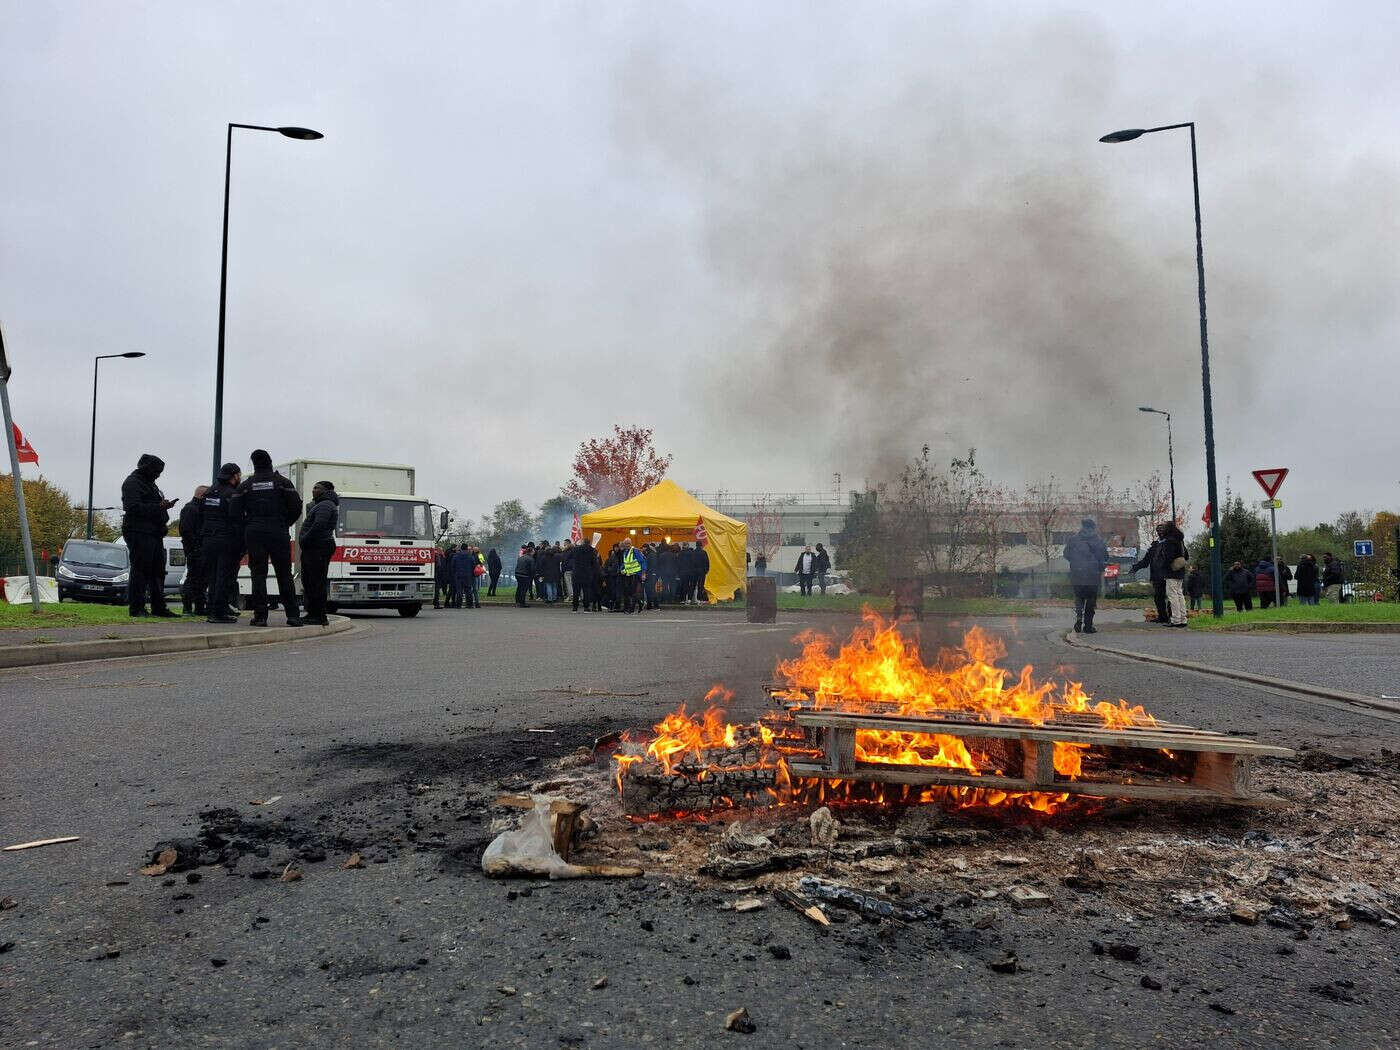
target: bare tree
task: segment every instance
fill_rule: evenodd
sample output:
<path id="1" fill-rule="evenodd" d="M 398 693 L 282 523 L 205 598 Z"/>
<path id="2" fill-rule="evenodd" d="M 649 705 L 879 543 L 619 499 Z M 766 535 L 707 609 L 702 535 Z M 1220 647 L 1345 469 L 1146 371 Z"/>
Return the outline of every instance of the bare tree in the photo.
<path id="1" fill-rule="evenodd" d="M 1028 523 L 1028 534 L 1031 545 L 1042 555 L 1048 576 L 1050 563 L 1055 549 L 1054 526 L 1062 508 L 1062 502 L 1055 479 L 1052 475 L 1047 479 L 1028 484 L 1022 494 L 1021 501 Z"/>
<path id="2" fill-rule="evenodd" d="M 1130 498 L 1127 489 L 1118 490 L 1114 488 L 1107 465 L 1103 465 L 1090 470 L 1079 482 L 1077 494 L 1083 513 L 1094 518 L 1099 529 L 1106 532 L 1108 528 L 1108 518 L 1111 512 L 1120 512 L 1122 507 L 1129 503 Z"/>
<path id="3" fill-rule="evenodd" d="M 1148 477 L 1139 481 L 1133 490 L 1133 499 L 1140 508 L 1143 515 L 1149 516 L 1148 530 L 1143 534 L 1150 538 L 1152 534 L 1151 527 L 1156 524 L 1171 519 L 1171 499 L 1170 488 L 1158 470 L 1154 470 Z M 1191 509 L 1191 503 L 1178 502 L 1175 523 L 1185 531 L 1185 523 L 1188 519 Z"/>
<path id="4" fill-rule="evenodd" d="M 898 520 L 897 532 L 903 542 L 936 577 L 945 589 L 958 577 L 977 571 L 985 561 L 986 553 L 980 519 L 988 488 L 987 481 L 975 461 L 975 449 L 969 449 L 966 458 L 952 458 L 946 471 L 933 464 L 929 447 L 925 445 L 920 456 L 904 468 L 895 509 Z"/>
<path id="5" fill-rule="evenodd" d="M 781 544 L 781 519 L 775 503 L 765 495 L 756 501 L 752 511 L 744 520 L 747 527 L 747 542 L 755 557 L 762 556 L 767 561 L 775 557 Z"/>
<path id="6" fill-rule="evenodd" d="M 998 564 L 1006 523 L 1016 516 L 1015 495 L 1008 489 L 998 484 L 987 484 L 977 507 L 977 527 L 985 553 L 986 577 L 989 595 L 995 596 Z"/>

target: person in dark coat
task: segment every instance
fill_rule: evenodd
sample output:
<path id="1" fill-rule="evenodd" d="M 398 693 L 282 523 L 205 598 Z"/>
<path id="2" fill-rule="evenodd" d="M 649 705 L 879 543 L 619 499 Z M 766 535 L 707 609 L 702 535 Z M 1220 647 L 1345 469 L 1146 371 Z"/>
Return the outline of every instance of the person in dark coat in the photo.
<path id="1" fill-rule="evenodd" d="M 208 486 L 200 485 L 195 488 L 193 496 L 181 510 L 179 517 L 179 529 L 186 562 L 186 573 L 181 589 L 182 605 L 185 615 L 205 615 L 205 593 L 207 589 L 207 576 L 204 557 L 201 550 L 203 502 Z"/>
<path id="2" fill-rule="evenodd" d="M 1236 561 L 1225 575 L 1224 583 L 1225 589 L 1235 604 L 1237 612 L 1252 610 L 1253 606 L 1252 596 L 1254 589 L 1254 573 L 1246 569 L 1240 561 Z"/>
<path id="3" fill-rule="evenodd" d="M 1163 548 L 1161 555 L 1170 618 L 1169 626 L 1183 628 L 1187 627 L 1187 613 L 1183 587 L 1187 562 L 1187 553 L 1184 534 L 1174 522 L 1168 522 L 1162 542 Z"/>
<path id="4" fill-rule="evenodd" d="M 124 481 L 121 489 L 123 513 L 122 536 L 128 548 L 130 563 L 128 589 L 129 614 L 133 617 L 145 616 L 148 597 L 152 616 L 172 617 L 176 615 L 167 608 L 164 597 L 165 563 L 164 539 L 169 519 L 169 511 L 178 501 L 174 499 L 166 500 L 156 483 L 164 468 L 164 461 L 151 453 L 139 456 L 137 467 Z"/>
<path id="5" fill-rule="evenodd" d="M 489 577 L 489 585 L 488 596 L 495 596 L 497 588 L 498 581 L 502 571 L 502 560 L 494 547 L 488 551 L 486 563 Z"/>
<path id="6" fill-rule="evenodd" d="M 601 611 L 599 588 L 601 565 L 596 551 L 589 542 L 583 541 L 572 548 L 573 595 L 572 599 L 573 611 L 578 612 L 581 600 L 585 611 Z"/>
<path id="7" fill-rule="evenodd" d="M 1319 587 L 1319 572 L 1315 557 L 1311 553 L 1302 555 L 1299 561 L 1296 573 L 1298 599 L 1302 605 L 1314 605 L 1318 603 Z"/>
<path id="8" fill-rule="evenodd" d="M 237 623 L 237 614 L 230 606 L 230 595 L 235 593 L 237 573 L 243 549 L 241 523 L 242 519 L 237 507 L 238 487 L 242 480 L 241 469 L 235 462 L 221 465 L 216 481 L 205 493 L 202 521 L 202 551 L 206 560 L 208 583 L 206 605 L 207 621 L 213 623 Z"/>
<path id="9" fill-rule="evenodd" d="M 817 561 L 816 568 L 818 586 L 821 594 L 825 596 L 827 583 L 827 575 L 831 569 L 831 559 L 829 553 L 821 543 L 816 543 L 816 557 Z"/>
<path id="10" fill-rule="evenodd" d="M 451 559 L 455 553 L 457 548 L 456 544 L 449 544 L 446 548 L 436 550 L 434 556 L 434 595 L 433 608 L 438 609 L 442 608 L 444 603 L 451 608 L 452 591 L 451 582 Z"/>
<path id="11" fill-rule="evenodd" d="M 1268 558 L 1260 560 L 1254 568 L 1255 580 L 1255 591 L 1259 598 L 1260 608 L 1265 609 L 1270 608 L 1274 603 L 1276 596 L 1275 589 L 1274 568 L 1273 564 Z"/>
<path id="12" fill-rule="evenodd" d="M 1185 582 L 1185 589 L 1190 610 L 1201 610 L 1202 602 L 1206 587 L 1206 580 L 1198 565 L 1190 565 Z"/>
<path id="13" fill-rule="evenodd" d="M 1069 566 L 1069 575 L 1075 601 L 1074 632 L 1097 633 L 1093 623 L 1104 568 L 1108 562 L 1107 547 L 1092 518 L 1083 518 L 1078 533 L 1070 538 L 1062 553 Z"/>
<path id="14" fill-rule="evenodd" d="M 312 488 L 313 501 L 304 516 L 298 535 L 298 544 L 301 560 L 302 584 L 308 623 L 321 626 L 328 626 L 327 610 L 328 568 L 335 549 L 334 535 L 338 517 L 338 496 L 331 481 L 319 481 Z"/>
<path id="15" fill-rule="evenodd" d="M 1330 552 L 1325 552 L 1322 568 L 1322 598 L 1330 603 L 1336 602 L 1340 603 L 1342 599 L 1342 587 L 1345 582 L 1341 562 Z"/>
<path id="16" fill-rule="evenodd" d="M 474 570 L 477 563 L 476 558 L 467 545 L 464 545 L 452 555 L 450 565 L 452 580 L 451 598 L 449 608 L 457 609 L 473 607 L 472 588 Z"/>
<path id="17" fill-rule="evenodd" d="M 534 580 L 535 564 L 533 543 L 527 543 L 520 551 L 514 570 L 516 581 L 515 604 L 522 607 L 528 606 L 528 596 Z"/>
<path id="18" fill-rule="evenodd" d="M 612 613 L 622 611 L 620 576 L 621 560 L 620 545 L 613 545 L 603 567 L 602 575 L 604 583 L 604 601 Z"/>
<path id="19" fill-rule="evenodd" d="M 1157 537 L 1140 559 L 1131 567 L 1134 574 L 1145 567 L 1149 569 L 1149 577 L 1152 585 L 1154 605 L 1157 613 L 1157 623 L 1165 625 L 1169 623 L 1166 590 L 1166 576 L 1162 561 L 1163 543 L 1167 527 L 1166 522 L 1156 526 Z"/>
<path id="20" fill-rule="evenodd" d="M 546 600 L 550 604 L 554 604 L 560 599 L 562 583 L 562 550 L 556 542 L 546 552 L 543 572 L 547 596 Z"/>
<path id="21" fill-rule="evenodd" d="M 804 596 L 811 596 L 812 580 L 816 572 L 816 556 L 811 547 L 807 546 L 798 556 L 794 570 L 798 577 L 800 594 Z"/>
<path id="22" fill-rule="evenodd" d="M 1287 604 L 1289 592 L 1289 583 L 1294 579 L 1294 575 L 1280 557 L 1277 561 L 1277 568 L 1279 584 L 1279 590 L 1277 596 L 1277 604 L 1281 607 Z"/>
<path id="23" fill-rule="evenodd" d="M 766 576 L 768 561 L 765 553 L 759 553 L 754 562 L 754 567 L 756 574 L 760 577 Z"/>
<path id="24" fill-rule="evenodd" d="M 274 470 L 270 454 L 261 448 L 250 453 L 254 471 L 239 484 L 237 507 L 241 512 L 251 580 L 253 615 L 250 626 L 266 626 L 269 603 L 267 592 L 267 573 L 270 562 L 278 583 L 278 600 L 285 613 L 287 626 L 301 626 L 292 568 L 288 529 L 302 516 L 302 500 L 290 480 Z"/>
<path id="25" fill-rule="evenodd" d="M 705 583 L 710 567 L 710 559 L 704 545 L 697 542 L 692 553 L 693 578 L 695 599 L 697 603 L 708 603 L 708 593 L 705 587 Z"/>

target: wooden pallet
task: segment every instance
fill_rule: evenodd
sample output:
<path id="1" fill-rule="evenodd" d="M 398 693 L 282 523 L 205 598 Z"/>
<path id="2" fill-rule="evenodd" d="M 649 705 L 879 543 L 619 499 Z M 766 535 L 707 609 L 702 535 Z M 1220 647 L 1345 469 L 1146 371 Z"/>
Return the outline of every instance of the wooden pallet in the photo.
<path id="1" fill-rule="evenodd" d="M 814 735 L 825 756 L 819 760 L 789 760 L 792 776 L 1079 795 L 1127 799 L 1253 803 L 1252 774 L 1258 756 L 1292 757 L 1290 749 L 1173 723 L 1107 728 L 1095 715 L 1066 715 L 1043 725 L 1008 718 L 997 722 L 980 721 L 961 711 L 914 717 L 877 710 L 855 712 L 808 708 L 796 703 L 790 707 L 791 718 Z M 1019 746 L 1020 776 L 997 773 L 978 775 L 959 769 L 856 761 L 856 734 L 863 729 L 952 736 L 968 740 L 1016 741 Z M 1136 749 L 1153 753 L 1165 750 L 1184 757 L 1185 779 L 1109 773 L 1099 778 L 1067 779 L 1056 773 L 1053 764 L 1054 743 L 1076 743 L 1099 749 Z"/>

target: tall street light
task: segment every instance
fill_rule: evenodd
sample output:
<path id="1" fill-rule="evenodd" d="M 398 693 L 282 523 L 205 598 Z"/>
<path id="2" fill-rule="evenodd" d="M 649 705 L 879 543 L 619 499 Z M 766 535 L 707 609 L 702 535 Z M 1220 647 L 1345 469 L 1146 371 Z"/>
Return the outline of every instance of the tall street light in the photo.
<path id="1" fill-rule="evenodd" d="M 1186 128 L 1190 134 L 1198 280 L 1198 290 L 1207 481 L 1210 521 L 1210 548 L 1213 615 L 1220 619 L 1224 612 L 1222 558 L 1220 545 L 1219 506 L 1217 491 L 1208 341 L 1202 235 L 1195 127 L 1194 121 L 1151 128 L 1119 130 L 1103 136 L 1099 141 L 1107 143 L 1119 143 L 1134 140 L 1145 134 Z"/>
<path id="2" fill-rule="evenodd" d="M 229 123 L 227 137 L 220 290 L 213 447 L 213 467 L 210 478 L 216 477 L 221 463 L 221 451 L 225 348 L 225 331 L 229 209 L 232 133 L 235 128 L 278 133 L 286 137 L 301 140 L 317 140 L 324 137 L 321 132 L 299 127 L 271 127 L 234 123 Z"/>
<path id="3" fill-rule="evenodd" d="M 144 352 L 133 351 L 118 354 L 96 355 L 94 361 L 94 378 L 90 451 L 90 462 L 86 526 L 86 539 L 93 540 L 94 522 L 93 494 L 94 488 L 95 446 L 95 432 L 97 412 L 98 366 L 101 360 L 119 358 L 133 359 L 147 356 Z"/>
<path id="4" fill-rule="evenodd" d="M 1168 438 L 1169 464 L 1169 479 L 1172 521 L 1176 523 L 1177 517 L 1174 481 L 1174 461 L 1170 412 L 1163 411 L 1147 406 L 1139 406 L 1138 411 L 1146 413 L 1162 414 L 1166 419 Z"/>

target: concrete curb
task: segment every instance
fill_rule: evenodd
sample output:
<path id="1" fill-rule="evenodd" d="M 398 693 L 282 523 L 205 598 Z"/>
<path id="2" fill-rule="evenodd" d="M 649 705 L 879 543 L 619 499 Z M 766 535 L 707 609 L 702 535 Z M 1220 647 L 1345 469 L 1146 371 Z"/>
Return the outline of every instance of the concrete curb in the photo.
<path id="1" fill-rule="evenodd" d="M 129 638 L 88 640 L 69 642 L 0 646 L 0 669 L 46 665 L 127 657 L 246 647 L 329 636 L 349 630 L 355 624 L 346 617 L 332 616 L 327 627 L 272 627 L 238 631 L 230 630 L 200 634 L 178 634 Z"/>
<path id="2" fill-rule="evenodd" d="M 1091 643 L 1076 638 L 1073 632 L 1067 632 L 1063 640 L 1071 646 L 1126 659 L 1174 667 L 1214 676 L 1263 686 L 1285 692 L 1325 699 L 1393 714 L 1400 714 L 1400 704 L 1359 694 L 1242 671 Z"/>

